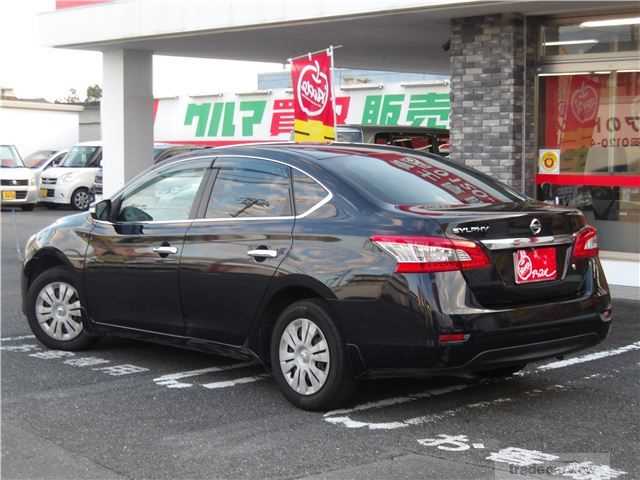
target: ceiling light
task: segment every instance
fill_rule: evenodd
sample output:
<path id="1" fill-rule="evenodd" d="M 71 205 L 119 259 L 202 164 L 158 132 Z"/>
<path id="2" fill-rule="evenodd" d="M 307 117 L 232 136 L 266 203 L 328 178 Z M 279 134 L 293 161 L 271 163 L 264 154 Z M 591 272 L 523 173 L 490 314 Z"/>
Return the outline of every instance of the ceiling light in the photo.
<path id="1" fill-rule="evenodd" d="M 640 24 L 640 17 L 629 17 L 625 18 L 621 18 L 604 20 L 586 21 L 579 24 L 580 28 L 597 27 L 622 26 L 627 25 L 636 25 Z"/>
<path id="2" fill-rule="evenodd" d="M 589 44 L 593 44 L 598 43 L 598 40 L 594 39 L 585 39 L 583 40 L 578 40 L 556 41 L 546 42 L 545 41 L 544 46 L 551 46 L 570 45 Z"/>

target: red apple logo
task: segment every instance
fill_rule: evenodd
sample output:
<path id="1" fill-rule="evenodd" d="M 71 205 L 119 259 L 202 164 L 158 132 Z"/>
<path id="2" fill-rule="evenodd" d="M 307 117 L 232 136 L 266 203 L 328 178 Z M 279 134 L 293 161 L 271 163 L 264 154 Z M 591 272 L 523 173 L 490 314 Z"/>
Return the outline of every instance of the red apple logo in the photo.
<path id="1" fill-rule="evenodd" d="M 597 114 L 599 103 L 598 93 L 594 87 L 585 83 L 583 83 L 580 88 L 579 88 L 572 93 L 570 102 L 572 113 L 579 123 L 583 124 L 593 120 Z"/>
<path id="2" fill-rule="evenodd" d="M 322 114 L 329 100 L 329 82 L 325 73 L 321 71 L 317 60 L 313 62 L 315 63 L 307 65 L 301 70 L 296 88 L 297 88 L 297 98 L 300 109 L 310 117 L 316 117 Z"/>

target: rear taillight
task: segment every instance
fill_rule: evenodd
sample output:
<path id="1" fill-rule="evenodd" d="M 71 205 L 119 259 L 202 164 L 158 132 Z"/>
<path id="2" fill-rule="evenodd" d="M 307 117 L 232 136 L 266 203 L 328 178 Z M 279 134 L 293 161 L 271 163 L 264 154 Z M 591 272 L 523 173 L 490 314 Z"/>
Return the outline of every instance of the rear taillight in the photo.
<path id="1" fill-rule="evenodd" d="M 397 260 L 396 272 L 403 273 L 417 273 L 450 271 L 483 268 L 490 265 L 489 259 L 481 246 L 473 241 L 457 240 L 441 237 L 419 236 L 373 236 L 370 240 Z"/>
<path id="2" fill-rule="evenodd" d="M 574 244 L 572 258 L 586 258 L 598 256 L 598 244 L 597 231 L 595 227 L 588 225 L 576 233 Z"/>

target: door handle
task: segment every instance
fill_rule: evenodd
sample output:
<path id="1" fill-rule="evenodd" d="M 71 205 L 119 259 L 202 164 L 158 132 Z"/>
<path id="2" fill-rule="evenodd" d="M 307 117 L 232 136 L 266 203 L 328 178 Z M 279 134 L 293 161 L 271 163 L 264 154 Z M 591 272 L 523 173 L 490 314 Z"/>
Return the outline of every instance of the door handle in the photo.
<path id="1" fill-rule="evenodd" d="M 163 245 L 163 246 L 153 248 L 152 251 L 160 255 L 165 257 L 171 254 L 177 254 L 178 250 L 177 247 L 175 247 Z"/>
<path id="2" fill-rule="evenodd" d="M 253 250 L 248 250 L 247 255 L 257 258 L 273 258 L 277 257 L 278 253 L 277 250 L 261 249 L 257 249 Z"/>

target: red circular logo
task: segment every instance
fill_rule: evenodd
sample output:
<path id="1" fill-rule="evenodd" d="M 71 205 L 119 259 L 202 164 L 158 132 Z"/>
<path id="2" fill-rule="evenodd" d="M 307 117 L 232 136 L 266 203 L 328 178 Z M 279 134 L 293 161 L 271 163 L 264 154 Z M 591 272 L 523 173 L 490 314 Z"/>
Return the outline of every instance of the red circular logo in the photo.
<path id="1" fill-rule="evenodd" d="M 314 117 L 318 116 L 324 111 L 329 99 L 329 82 L 325 73 L 321 72 L 318 62 L 316 60 L 313 64 L 307 65 L 301 70 L 296 88 L 297 88 L 297 94 L 298 104 L 301 110 L 309 116 Z"/>
<path id="2" fill-rule="evenodd" d="M 594 119 L 597 113 L 599 105 L 599 100 L 597 91 L 593 86 L 583 83 L 580 88 L 579 88 L 572 93 L 570 102 L 572 113 L 579 123 L 585 123 Z"/>

